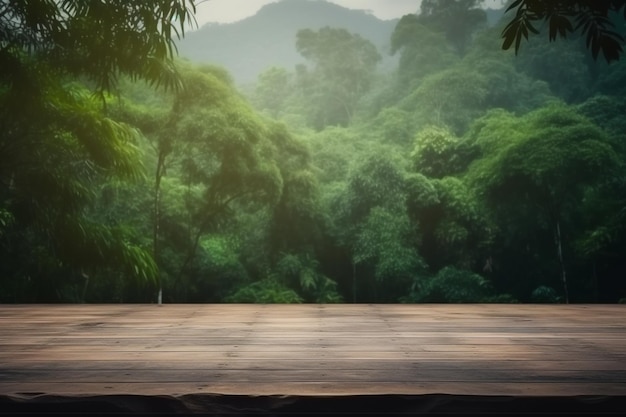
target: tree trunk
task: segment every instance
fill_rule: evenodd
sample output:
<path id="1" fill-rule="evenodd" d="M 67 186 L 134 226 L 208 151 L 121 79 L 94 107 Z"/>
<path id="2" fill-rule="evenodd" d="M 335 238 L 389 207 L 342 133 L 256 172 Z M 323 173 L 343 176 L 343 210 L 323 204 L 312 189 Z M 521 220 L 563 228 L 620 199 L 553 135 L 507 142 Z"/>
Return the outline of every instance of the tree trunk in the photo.
<path id="1" fill-rule="evenodd" d="M 155 182 L 153 208 L 153 257 L 158 268 L 158 256 L 159 248 L 158 243 L 160 227 L 160 186 L 164 171 L 165 163 L 165 155 L 163 152 L 159 152 L 157 165 L 155 175 Z M 160 306 L 162 303 L 162 283 L 160 271 L 158 271 L 157 274 L 158 292 L 157 301 Z"/>
<path id="2" fill-rule="evenodd" d="M 559 262 L 561 270 L 561 275 L 565 296 L 565 300 L 566 304 L 569 304 L 569 298 L 567 281 L 565 265 L 563 257 L 562 243 L 562 239 L 560 225 L 560 221 L 557 219 L 555 227 L 555 241 Z"/>
<path id="3" fill-rule="evenodd" d="M 192 244 L 183 263 L 180 268 L 178 273 L 174 281 L 174 288 L 177 288 L 179 283 L 182 279 L 183 274 L 195 256 L 195 254 L 199 245 L 199 241 L 203 234 L 203 230 L 205 226 L 204 222 L 198 229 L 193 239 Z"/>
<path id="4" fill-rule="evenodd" d="M 86 279 L 85 280 L 81 297 L 81 303 L 83 303 L 84 305 L 89 282 L 89 276 L 85 274 L 85 273 L 81 271 L 82 276 Z"/>
<path id="5" fill-rule="evenodd" d="M 356 264 L 353 259 L 352 265 L 353 267 L 353 303 L 356 303 Z"/>
<path id="6" fill-rule="evenodd" d="M 209 225 L 212 218 L 227 209 L 227 208 L 232 201 L 243 196 L 246 192 L 242 192 L 231 196 L 222 202 L 216 205 L 215 209 L 211 211 L 207 211 L 204 215 L 204 219 L 199 226 L 192 241 L 192 244 L 186 257 L 174 281 L 174 286 L 176 287 L 182 278 L 183 274 L 195 256 L 201 238 L 206 232 L 206 230 Z"/>
<path id="7" fill-rule="evenodd" d="M 593 278 L 592 276 L 593 282 L 594 302 L 598 303 L 599 301 L 599 287 L 597 271 L 597 262 L 595 259 L 593 262 Z"/>

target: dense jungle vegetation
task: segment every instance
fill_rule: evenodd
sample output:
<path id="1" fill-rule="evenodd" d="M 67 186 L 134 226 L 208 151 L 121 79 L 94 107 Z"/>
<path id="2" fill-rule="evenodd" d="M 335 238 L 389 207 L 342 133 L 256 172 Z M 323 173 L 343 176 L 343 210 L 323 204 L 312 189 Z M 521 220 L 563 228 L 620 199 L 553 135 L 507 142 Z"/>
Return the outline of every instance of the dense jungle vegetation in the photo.
<path id="1" fill-rule="evenodd" d="M 302 29 L 292 42 L 307 63 L 294 68 L 270 67 L 253 84 L 241 89 L 219 65 L 199 65 L 174 59 L 173 42 L 193 15 L 193 2 L 161 0 L 147 3 L 30 0 L 0 3 L 0 241 L 0 302 L 165 302 L 356 303 L 487 302 L 620 302 L 626 295 L 626 62 L 592 57 L 585 37 L 571 36 L 551 42 L 552 33 L 524 39 L 518 51 L 502 49 L 502 33 L 511 17 L 489 27 L 479 1 L 423 1 L 421 14 L 403 16 L 389 41 L 399 65 L 390 72 L 377 70 L 383 54 L 369 41 L 342 28 Z"/>

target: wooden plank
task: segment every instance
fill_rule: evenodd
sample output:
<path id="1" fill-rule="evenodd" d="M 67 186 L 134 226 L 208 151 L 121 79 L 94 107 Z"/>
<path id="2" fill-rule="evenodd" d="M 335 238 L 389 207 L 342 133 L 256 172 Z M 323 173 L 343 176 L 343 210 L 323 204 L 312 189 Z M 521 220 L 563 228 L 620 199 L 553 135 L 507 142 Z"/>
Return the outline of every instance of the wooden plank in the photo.
<path id="1" fill-rule="evenodd" d="M 0 396 L 23 392 L 53 392 L 69 395 L 122 393 L 170 395 L 190 393 L 225 393 L 245 395 L 311 395 L 420 394 L 445 393 L 463 395 L 626 395 L 626 337 L 625 306 L 459 305 L 226 305 L 108 305 L 0 306 Z"/>
<path id="2" fill-rule="evenodd" d="M 578 346 L 574 347 L 542 345 L 513 346 L 495 345 L 429 345 L 419 346 L 379 344 L 366 344 L 360 345 L 350 344 L 319 343 L 313 344 L 272 345 L 264 344 L 216 345 L 168 345 L 154 344 L 123 346 L 114 345 L 102 346 L 63 345 L 59 346 L 16 349 L 14 352 L 0 352 L 0 358 L 14 357 L 43 356 L 60 358 L 67 357 L 75 357 L 92 358 L 96 355 L 105 354 L 110 358 L 121 357 L 130 354 L 148 355 L 156 358 L 163 355 L 190 355 L 194 357 L 209 357 L 226 353 L 235 353 L 240 356 L 271 357 L 281 354 L 285 357 L 322 354 L 327 355 L 341 354 L 341 357 L 360 356 L 370 354 L 397 356 L 401 355 L 419 358 L 440 357 L 447 357 L 451 358 L 466 355 L 477 358 L 493 359 L 498 358 L 520 359 L 553 358 L 563 357 L 583 359 L 594 357 L 601 358 L 610 358 L 626 360 L 626 351 L 617 347 L 605 349 L 601 352 L 591 346 Z"/>
<path id="3" fill-rule="evenodd" d="M 325 382 L 341 384 L 364 381 L 374 384 L 385 382 L 392 383 L 421 383 L 442 382 L 461 383 L 494 382 L 514 384 L 519 382 L 530 383 L 583 383 L 592 382 L 615 385 L 621 384 L 626 390 L 626 371 L 622 370 L 583 371 L 561 370 L 529 370 L 519 369 L 514 372 L 477 367 L 450 369 L 428 369 L 417 367 L 397 367 L 391 366 L 385 369 L 333 369 L 329 368 L 311 369 L 294 368 L 290 369 L 188 369 L 182 372 L 178 369 L 104 370 L 58 370 L 52 373 L 47 370 L 25 370 L 18 368 L 3 369 L 0 373 L 0 379 L 5 383 L 15 382 L 60 384 L 105 383 L 150 383 L 156 381 L 163 381 L 167 383 L 190 383 L 194 384 L 210 381 L 228 382 L 233 384 L 241 382 L 272 383 L 282 385 L 294 382 Z"/>
<path id="4" fill-rule="evenodd" d="M 596 359 L 620 364 L 626 361 L 626 355 L 610 355 L 604 354 L 598 355 L 578 356 L 558 354 L 531 353 L 514 355 L 497 352 L 448 352 L 444 353 L 436 352 L 378 352 L 374 351 L 360 352 L 342 352 L 330 350 L 311 350 L 300 352 L 278 351 L 252 352 L 244 352 L 228 351 L 208 353 L 204 352 L 139 352 L 135 351 L 119 352 L 100 352 L 82 351 L 69 353 L 58 358 L 62 360 L 90 361 L 97 357 L 102 360 L 117 361 L 128 359 L 136 360 L 173 361 L 182 359 L 199 361 L 222 360 L 253 360 L 262 361 L 266 360 L 297 359 L 305 356 L 310 359 L 323 360 L 365 361 L 401 358 L 405 360 L 436 361 L 450 360 L 451 361 L 474 360 L 487 361 L 492 360 L 505 361 L 509 360 L 526 361 L 558 361 L 567 358 L 578 361 Z M 51 357 L 44 352 L 17 352 L 10 355 L 0 354 L 0 362 L 6 362 L 12 360 L 18 362 L 36 360 L 45 360 Z"/>
<path id="5" fill-rule="evenodd" d="M 216 381 L 204 382 L 196 384 L 152 382 L 148 383 L 116 383 L 70 384 L 28 383 L 8 383 L 0 382 L 0 392 L 13 393 L 5 395 L 39 395 L 43 394 L 73 396 L 116 395 L 145 395 L 154 396 L 158 395 L 177 396 L 192 394 L 252 395 L 301 396 L 314 396 L 319 397 L 332 396 L 377 395 L 427 395 L 435 393 L 444 393 L 448 395 L 465 395 L 490 397 L 497 396 L 536 396 L 547 397 L 570 396 L 624 396 L 624 384 L 616 384 L 596 382 L 574 383 L 516 383 L 508 384 L 489 382 L 455 383 L 451 382 L 427 383 L 410 383 L 380 382 L 375 384 L 365 381 L 337 384 L 330 382 L 302 382 L 279 385 L 272 383 L 232 383 Z"/>
<path id="6" fill-rule="evenodd" d="M 19 370 L 44 370 L 52 373 L 65 370 L 74 371 L 143 370 L 218 370 L 222 369 L 243 370 L 336 369 L 347 370 L 383 370 L 393 368 L 401 368 L 433 370 L 464 370 L 471 372 L 476 369 L 484 369 L 505 370 L 512 373 L 529 370 L 580 371 L 626 371 L 626 361 L 617 367 L 615 361 L 605 360 L 561 360 L 557 361 L 541 360 L 532 361 L 522 360 L 469 360 L 465 359 L 417 361 L 397 358 L 362 361 L 352 361 L 331 359 L 323 360 L 307 358 L 289 359 L 278 359 L 252 360 L 247 359 L 211 360 L 198 361 L 182 359 L 155 362 L 142 360 L 103 360 L 77 361 L 72 359 L 58 360 L 32 360 L 19 362 Z M 0 363 L 3 370 L 12 370 L 16 360 L 7 360 Z"/>

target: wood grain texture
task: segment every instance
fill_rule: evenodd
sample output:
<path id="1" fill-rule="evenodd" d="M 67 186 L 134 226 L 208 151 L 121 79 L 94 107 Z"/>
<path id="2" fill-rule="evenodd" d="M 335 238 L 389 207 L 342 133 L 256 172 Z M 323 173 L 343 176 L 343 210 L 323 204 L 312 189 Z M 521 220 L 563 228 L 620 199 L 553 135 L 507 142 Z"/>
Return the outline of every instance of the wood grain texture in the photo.
<path id="1" fill-rule="evenodd" d="M 40 393 L 72 396 L 125 394 L 150 395 L 222 394 L 239 395 L 410 395 L 443 394 L 457 395 L 576 396 L 581 395 L 626 396 L 626 305 L 244 305 L 219 305 L 0 305 L 0 395 L 32 395 Z"/>

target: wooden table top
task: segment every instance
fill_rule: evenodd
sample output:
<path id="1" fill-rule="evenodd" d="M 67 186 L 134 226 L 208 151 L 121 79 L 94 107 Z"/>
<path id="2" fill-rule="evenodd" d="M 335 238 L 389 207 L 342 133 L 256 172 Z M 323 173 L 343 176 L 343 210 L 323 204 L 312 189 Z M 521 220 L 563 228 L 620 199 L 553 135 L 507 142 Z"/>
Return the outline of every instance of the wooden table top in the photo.
<path id="1" fill-rule="evenodd" d="M 177 396 L 191 394 L 331 396 L 356 395 L 419 395 L 436 394 L 497 396 L 626 396 L 626 305 L 350 305 L 286 305 L 195 304 L 180 305 L 0 305 L 0 396 L 62 395 L 67 396 L 132 394 Z"/>

